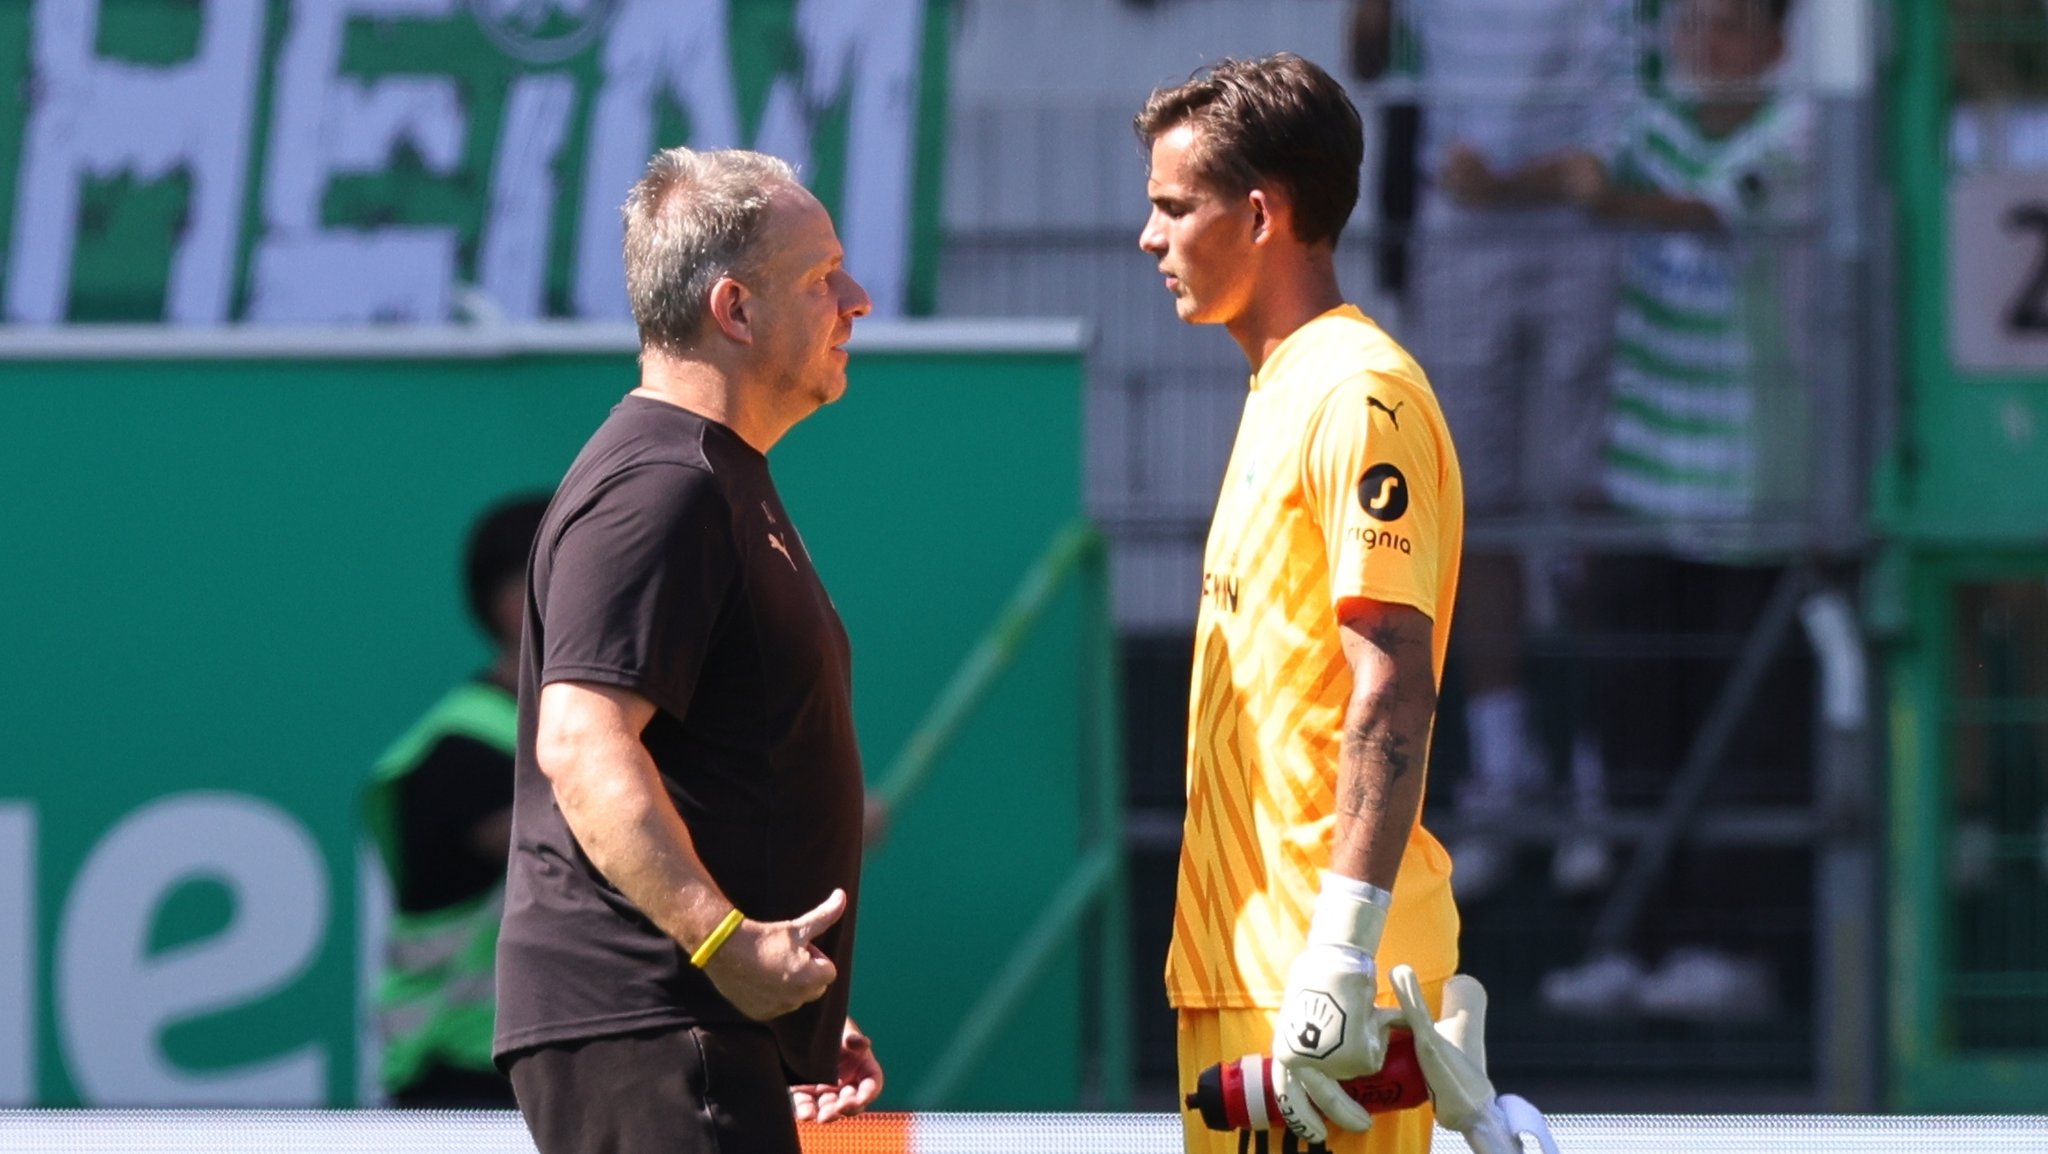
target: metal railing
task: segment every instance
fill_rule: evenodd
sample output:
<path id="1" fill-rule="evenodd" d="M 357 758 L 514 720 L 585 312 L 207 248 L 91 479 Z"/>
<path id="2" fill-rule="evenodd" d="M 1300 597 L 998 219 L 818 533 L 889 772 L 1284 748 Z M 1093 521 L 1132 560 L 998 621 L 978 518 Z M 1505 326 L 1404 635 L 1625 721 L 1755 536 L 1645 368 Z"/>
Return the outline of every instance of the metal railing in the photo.
<path id="1" fill-rule="evenodd" d="M 1082 715 L 1085 784 L 1080 859 L 1024 933 L 941 1051 L 929 1075 L 910 1093 L 910 1105 L 927 1110 L 942 1108 L 987 1055 L 1004 1026 L 1062 948 L 1093 925 L 1093 988 L 1084 992 L 1084 1047 L 1093 1042 L 1094 1095 L 1103 1106 L 1125 1106 L 1130 1094 L 1130 1009 L 1125 966 L 1127 924 L 1122 847 L 1122 788 L 1118 679 L 1109 603 L 1105 540 L 1085 519 L 1063 527 L 1027 571 L 989 628 L 970 650 L 880 779 L 876 795 L 892 813 L 914 798 L 978 704 L 988 697 L 1069 581 L 1079 581 L 1083 600 L 1083 661 L 1076 687 Z"/>

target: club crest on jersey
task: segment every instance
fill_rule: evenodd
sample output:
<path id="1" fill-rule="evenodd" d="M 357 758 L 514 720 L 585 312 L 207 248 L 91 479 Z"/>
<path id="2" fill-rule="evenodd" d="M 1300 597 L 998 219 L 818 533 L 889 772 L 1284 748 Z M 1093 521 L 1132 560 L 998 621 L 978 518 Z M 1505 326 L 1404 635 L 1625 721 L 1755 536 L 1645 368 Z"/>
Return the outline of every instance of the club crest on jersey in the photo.
<path id="1" fill-rule="evenodd" d="M 1286 1032 L 1289 1048 L 1298 1054 L 1315 1059 L 1328 1058 L 1345 1040 L 1346 1014 L 1327 993 L 1317 990 L 1303 990 L 1297 992 L 1284 1017 L 1283 1028 Z"/>
<path id="2" fill-rule="evenodd" d="M 1409 505 L 1408 485 L 1402 472 L 1393 464 L 1382 463 L 1371 466 L 1365 473 L 1359 485 L 1359 501 L 1364 511 L 1373 519 L 1384 522 L 1396 521 L 1405 515 Z"/>

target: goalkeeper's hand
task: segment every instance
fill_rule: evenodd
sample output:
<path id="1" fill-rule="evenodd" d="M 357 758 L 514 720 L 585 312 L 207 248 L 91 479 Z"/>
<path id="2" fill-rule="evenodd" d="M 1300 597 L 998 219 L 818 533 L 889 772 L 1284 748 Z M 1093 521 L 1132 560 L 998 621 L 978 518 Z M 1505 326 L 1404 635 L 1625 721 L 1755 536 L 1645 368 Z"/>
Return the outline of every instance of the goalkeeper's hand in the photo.
<path id="1" fill-rule="evenodd" d="M 1327 1141 L 1330 1124 L 1349 1131 L 1364 1131 L 1372 1125 L 1368 1110 L 1345 1094 L 1338 1081 L 1377 1073 L 1384 1061 L 1388 1025 L 1400 1011 L 1375 1009 L 1377 974 L 1375 958 L 1392 895 L 1367 883 L 1325 871 L 1306 944 L 1292 964 L 1274 1039 L 1272 1069 L 1275 1097 L 1287 1126 L 1310 1144 Z"/>

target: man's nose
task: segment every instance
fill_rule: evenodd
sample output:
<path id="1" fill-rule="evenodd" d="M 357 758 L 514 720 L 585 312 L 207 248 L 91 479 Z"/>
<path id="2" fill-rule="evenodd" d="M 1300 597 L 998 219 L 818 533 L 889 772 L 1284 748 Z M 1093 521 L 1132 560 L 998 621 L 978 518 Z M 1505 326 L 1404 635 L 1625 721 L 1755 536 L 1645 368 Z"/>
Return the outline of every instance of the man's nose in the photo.
<path id="1" fill-rule="evenodd" d="M 858 317 L 870 314 L 872 310 L 872 301 L 865 289 L 849 274 L 843 274 L 846 282 L 841 296 L 841 312 L 850 317 Z"/>
<path id="2" fill-rule="evenodd" d="M 1167 246 L 1159 214 L 1155 211 L 1149 216 L 1139 235 L 1138 244 L 1141 250 L 1157 255 L 1164 252 Z"/>

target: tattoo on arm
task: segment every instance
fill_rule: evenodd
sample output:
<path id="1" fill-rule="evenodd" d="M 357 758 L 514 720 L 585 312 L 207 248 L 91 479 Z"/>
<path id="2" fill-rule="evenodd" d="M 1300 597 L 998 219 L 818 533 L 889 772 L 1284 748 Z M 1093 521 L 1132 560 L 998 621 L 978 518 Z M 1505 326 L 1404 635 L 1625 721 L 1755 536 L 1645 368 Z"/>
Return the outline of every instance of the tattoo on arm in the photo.
<path id="1" fill-rule="evenodd" d="M 1386 809 L 1388 788 L 1408 774 L 1413 766 L 1409 739 L 1393 730 L 1390 719 L 1382 715 L 1372 717 L 1344 730 L 1341 756 L 1353 771 L 1340 776 L 1347 787 L 1339 802 L 1341 810 L 1350 817 L 1370 817 Z M 1369 772 L 1374 763 L 1384 767 L 1385 774 Z"/>
<path id="2" fill-rule="evenodd" d="M 1397 608 L 1345 620 L 1345 649 L 1355 679 L 1341 734 L 1337 780 L 1338 833 L 1331 860 L 1383 885 L 1393 884 L 1415 809 L 1420 806 L 1430 720 L 1436 706 L 1430 621 L 1421 613 Z"/>
<path id="3" fill-rule="evenodd" d="M 1390 621 L 1381 621 L 1371 625 L 1368 638 L 1374 647 L 1390 656 L 1408 640 L 1398 625 Z"/>

